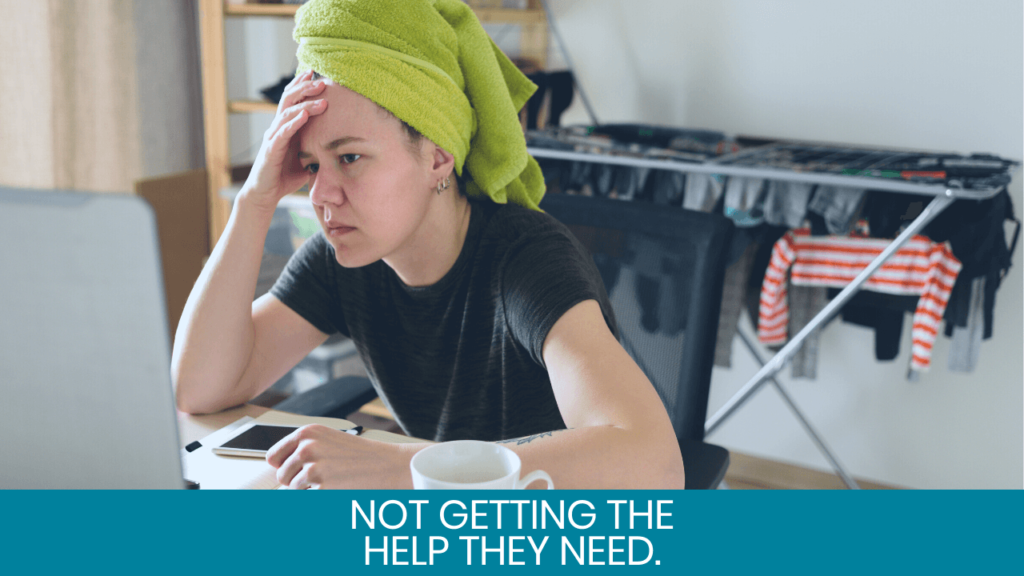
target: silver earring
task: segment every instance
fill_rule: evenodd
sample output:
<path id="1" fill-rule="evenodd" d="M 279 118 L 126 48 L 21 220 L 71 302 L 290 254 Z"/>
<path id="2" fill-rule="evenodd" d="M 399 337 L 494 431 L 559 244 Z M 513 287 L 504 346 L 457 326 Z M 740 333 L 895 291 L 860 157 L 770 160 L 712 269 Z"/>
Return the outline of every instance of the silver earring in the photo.
<path id="1" fill-rule="evenodd" d="M 447 176 L 443 181 L 439 181 L 437 185 L 436 190 L 437 194 L 441 194 L 442 191 L 448 189 L 450 186 L 450 181 Z"/>

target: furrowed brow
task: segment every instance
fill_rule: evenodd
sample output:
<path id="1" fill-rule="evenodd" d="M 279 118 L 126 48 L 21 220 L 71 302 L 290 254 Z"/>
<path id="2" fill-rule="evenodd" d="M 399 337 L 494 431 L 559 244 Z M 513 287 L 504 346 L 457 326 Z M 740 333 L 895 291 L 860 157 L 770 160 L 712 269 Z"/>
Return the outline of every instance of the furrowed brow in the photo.
<path id="1" fill-rule="evenodd" d="M 329 143 L 325 148 L 329 150 L 334 150 L 340 147 L 353 142 L 366 142 L 364 138 L 352 136 L 347 136 L 345 137 L 339 138 Z M 298 151 L 298 159 L 308 159 L 314 157 L 311 153 L 304 151 Z"/>

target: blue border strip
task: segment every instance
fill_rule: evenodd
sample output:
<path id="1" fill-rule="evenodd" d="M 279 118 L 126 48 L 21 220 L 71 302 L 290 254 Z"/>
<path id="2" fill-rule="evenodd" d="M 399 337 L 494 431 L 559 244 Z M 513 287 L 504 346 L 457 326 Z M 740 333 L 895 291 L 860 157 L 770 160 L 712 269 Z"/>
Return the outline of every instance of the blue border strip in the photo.
<path id="1" fill-rule="evenodd" d="M 477 574 L 481 571 L 537 571 L 537 555 L 531 547 L 548 538 L 539 556 L 541 569 L 589 573 L 596 570 L 679 574 L 696 572 L 743 574 L 781 571 L 787 574 L 886 574 L 1015 572 L 1020 569 L 1018 550 L 1024 538 L 1024 491 L 966 492 L 746 492 L 594 491 L 468 492 L 361 491 L 343 492 L 230 492 L 0 491 L 2 573 L 60 574 L 99 571 L 108 574 L 244 574 L 317 573 L 372 574 L 401 571 L 422 574 Z M 634 545 L 634 565 L 628 564 L 630 537 Z M 630 500 L 634 507 L 634 527 L 628 526 Z M 657 501 L 661 500 L 662 528 L 658 530 Z M 544 520 L 533 526 L 535 506 Z M 498 509 L 502 511 L 502 530 L 496 529 Z M 523 564 L 508 566 L 510 547 L 515 549 L 510 558 Z M 385 536 L 390 544 L 387 560 L 383 550 Z M 492 550 L 482 559 L 480 544 Z"/>

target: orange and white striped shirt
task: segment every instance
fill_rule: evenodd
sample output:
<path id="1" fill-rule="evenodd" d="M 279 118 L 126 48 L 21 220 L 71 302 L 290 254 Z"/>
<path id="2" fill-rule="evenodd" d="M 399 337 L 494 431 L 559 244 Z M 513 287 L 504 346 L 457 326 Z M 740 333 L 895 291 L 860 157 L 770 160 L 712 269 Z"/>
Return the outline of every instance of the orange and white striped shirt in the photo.
<path id="1" fill-rule="evenodd" d="M 794 285 L 842 288 L 849 284 L 891 242 L 885 239 L 845 236 L 811 236 L 808 228 L 788 231 L 774 246 L 761 291 L 758 331 L 760 342 L 771 345 L 785 344 L 787 337 L 788 313 L 787 290 L 787 272 L 791 266 L 790 280 Z M 863 285 L 863 289 L 898 295 L 920 295 L 914 316 L 912 332 L 913 339 L 911 369 L 925 371 L 929 367 L 932 349 L 949 296 L 962 264 L 953 254 L 947 242 L 936 243 L 924 236 L 916 235 L 886 261 Z"/>

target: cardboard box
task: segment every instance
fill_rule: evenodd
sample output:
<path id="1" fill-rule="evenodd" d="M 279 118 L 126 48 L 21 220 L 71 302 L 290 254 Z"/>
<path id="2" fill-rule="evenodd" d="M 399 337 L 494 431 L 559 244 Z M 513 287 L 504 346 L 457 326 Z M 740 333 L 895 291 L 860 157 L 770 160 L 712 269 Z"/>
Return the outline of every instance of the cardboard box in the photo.
<path id="1" fill-rule="evenodd" d="M 210 252 L 209 229 L 209 211 L 206 170 L 202 169 L 184 173 L 137 181 L 135 185 L 135 193 L 149 202 L 153 209 L 156 217 L 161 255 L 169 330 L 172 342 L 180 318 L 188 297 Z"/>

